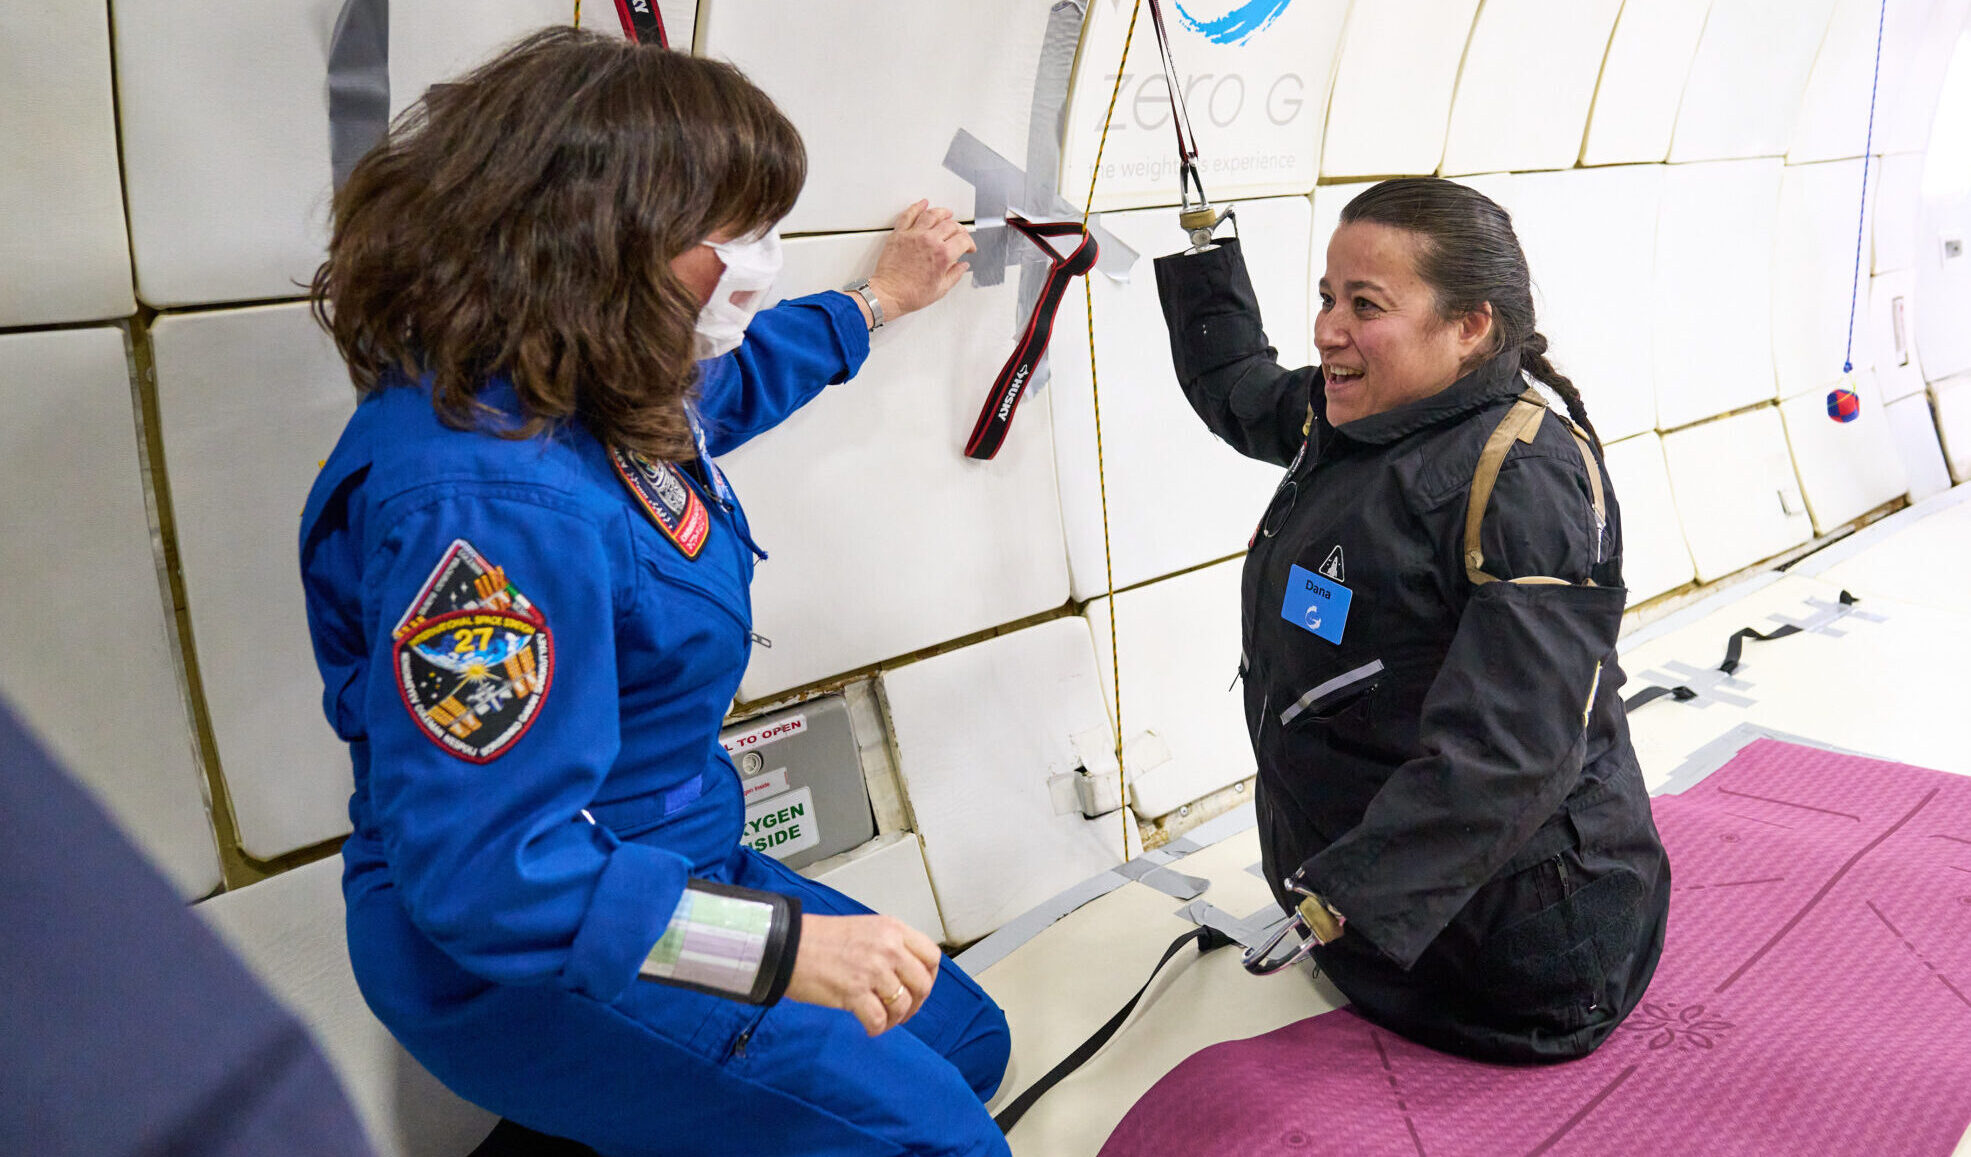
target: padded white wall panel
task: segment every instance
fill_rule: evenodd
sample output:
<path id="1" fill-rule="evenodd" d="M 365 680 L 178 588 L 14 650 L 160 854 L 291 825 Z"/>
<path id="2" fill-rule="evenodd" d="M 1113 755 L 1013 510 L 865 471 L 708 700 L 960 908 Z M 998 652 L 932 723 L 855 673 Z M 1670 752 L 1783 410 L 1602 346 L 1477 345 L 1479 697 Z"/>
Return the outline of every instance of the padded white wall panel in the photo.
<path id="1" fill-rule="evenodd" d="M 209 899 L 193 908 L 312 1033 L 328 1058 L 381 1157 L 451 1157 L 468 1153 L 492 1130 L 496 1117 L 449 1092 L 401 1047 L 369 1010 L 353 975 L 345 938 L 345 911 L 340 886 L 342 860 L 337 855 Z"/>
<path id="2" fill-rule="evenodd" d="M 1441 171 L 1447 174 L 1570 168 L 1580 155 L 1589 112 L 1621 0 L 1491 0 L 1481 6 L 1467 47 L 1450 118 Z"/>
<path id="3" fill-rule="evenodd" d="M 758 569 L 753 589 L 755 627 L 775 644 L 755 651 L 740 694 L 750 700 L 1060 606 L 1068 589 L 1050 414 L 1044 397 L 1024 400 L 998 457 L 988 463 L 966 459 L 962 449 L 996 373 L 1013 348 L 1018 277 L 978 290 L 967 278 L 939 303 L 878 333 L 871 357 L 855 380 L 829 389 L 779 427 L 728 456 L 723 463 L 745 505 L 755 538 L 772 557 Z M 867 234 L 789 241 L 780 290 L 790 297 L 842 285 L 872 268 L 883 237 Z M 1061 326 L 1056 339 L 1070 358 L 1077 334 Z"/>
<path id="4" fill-rule="evenodd" d="M 1310 236 L 1310 276 L 1315 282 L 1325 274 L 1327 248 L 1334 232 L 1338 226 L 1342 210 L 1355 196 L 1372 186 L 1374 182 L 1356 181 L 1319 186 L 1310 198 L 1312 209 Z M 1310 285 L 1310 309 L 1318 308 L 1318 295 Z"/>
<path id="5" fill-rule="evenodd" d="M 1661 162 L 1667 155 L 1685 85 L 1713 0 L 1655 0 L 1649 3 L 1625 3 L 1608 45 L 1584 141 L 1582 162 L 1590 165 Z"/>
<path id="6" fill-rule="evenodd" d="M 923 857 L 922 842 L 914 832 L 894 832 L 879 836 L 863 845 L 817 863 L 802 871 L 803 875 L 834 888 L 879 913 L 900 919 L 938 943 L 948 940 Z"/>
<path id="7" fill-rule="evenodd" d="M 1379 0 L 1355 5 L 1349 18 L 1328 115 L 1321 171 L 1324 177 L 1375 176 L 1435 173 L 1443 156 L 1449 112 L 1479 0 Z"/>
<path id="8" fill-rule="evenodd" d="M 1513 219 L 1534 281 L 1537 324 L 1550 341 L 1549 358 L 1576 383 L 1603 441 L 1617 441 L 1654 428 L 1656 419 L 1654 349 L 1647 306 L 1638 288 L 1652 285 L 1663 166 L 1647 165 L 1520 175 L 1515 178 Z"/>
<path id="9" fill-rule="evenodd" d="M 123 335 L 115 328 L 0 335 L 0 486 L 7 496 L 0 515 L 0 634 L 7 644 L 9 662 L 0 667 L 0 688 L 70 771 L 89 787 L 186 897 L 198 896 L 219 885 L 220 873 L 183 687 L 179 678 L 152 540 Z"/>
<path id="10" fill-rule="evenodd" d="M 1104 224 L 1121 240 L 1145 255 L 1126 285 L 1096 275 L 1094 288 L 1109 522 L 1116 586 L 1122 587 L 1242 551 L 1282 468 L 1241 456 L 1209 431 L 1188 404 L 1176 378 L 1150 260 L 1186 245 L 1169 209 L 1147 209 L 1107 215 Z M 1071 291 L 1057 318 L 1052 380 L 1033 405 L 1050 405 L 1073 598 L 1086 600 L 1106 590 L 1101 503 L 1083 293 Z M 1241 203 L 1237 212 L 1248 264 L 1268 331 L 1283 366 L 1302 367 L 1314 360 L 1307 327 L 1314 274 L 1308 268 L 1310 204 L 1303 196 Z"/>
<path id="11" fill-rule="evenodd" d="M 500 48 L 546 26 L 569 24 L 573 14 L 572 0 L 505 0 L 498 4 L 470 4 L 457 0 L 392 4 L 390 13 L 391 111 L 393 117 L 419 98 L 429 85 L 470 71 Z M 672 49 L 689 52 L 694 41 L 696 0 L 658 0 L 658 8 Z M 621 24 L 613 3 L 591 0 L 583 11 L 583 29 L 621 40 Z"/>
<path id="12" fill-rule="evenodd" d="M 1971 481 L 1971 372 L 1960 376 L 1930 383 L 1930 390 L 1936 426 L 1953 481 L 1959 483 Z"/>
<path id="13" fill-rule="evenodd" d="M 1920 394 L 1887 403 L 1885 409 L 1899 457 L 1910 478 L 1909 498 L 1913 502 L 1918 502 L 1950 488 L 1951 480 L 1948 465 L 1944 458 L 1928 395 Z"/>
<path id="14" fill-rule="evenodd" d="M 1868 311 L 1869 343 L 1878 384 L 1886 400 L 1891 402 L 1923 392 L 1925 383 L 1916 351 L 1916 332 L 1919 321 L 1915 291 L 1916 278 L 1911 270 L 1876 275 L 1870 279 Z"/>
<path id="15" fill-rule="evenodd" d="M 1858 220 L 1862 206 L 1863 162 L 1859 159 L 1786 167 L 1782 180 L 1772 259 L 1772 333 L 1775 376 L 1782 399 L 1809 392 L 1823 392 L 1842 375 L 1852 309 L 1856 308 Z M 1865 369 L 1872 364 L 1871 329 L 1855 310 L 1852 364 Z"/>
<path id="16" fill-rule="evenodd" d="M 1685 86 L 1668 159 L 1680 162 L 1783 155 L 1790 144 L 1807 82 L 1832 16 L 1835 0 L 1714 0 Z"/>
<path id="17" fill-rule="evenodd" d="M 1200 145 L 1200 177 L 1213 202 L 1307 191 L 1315 184 L 1333 75 L 1349 5 L 1347 0 L 1301 0 L 1278 10 L 1271 22 L 1241 41 L 1228 34 L 1213 40 L 1193 24 L 1184 6 L 1165 6 L 1180 86 Z M 1117 95 L 1094 205 L 1098 210 L 1179 203 L 1171 106 L 1147 12 L 1139 19 L 1119 94 L 1114 85 L 1131 14 L 1130 3 L 1091 2 L 1066 119 L 1060 193 L 1071 205 L 1083 205 L 1112 92 Z"/>
<path id="18" fill-rule="evenodd" d="M 1896 440 L 1872 375 L 1862 370 L 1853 379 L 1862 404 L 1857 419 L 1847 423 L 1838 422 L 1827 415 L 1825 392 L 1803 395 L 1782 403 L 1781 409 L 1796 469 L 1817 534 L 1827 534 L 1880 505 L 1908 493 L 1909 477 L 1899 457 Z"/>
<path id="19" fill-rule="evenodd" d="M 1913 39 L 1932 0 L 1888 0 L 1885 20 L 1883 0 L 1837 0 L 1828 29 L 1807 82 L 1787 157 L 1790 164 L 1860 157 L 1870 141 L 1871 92 L 1877 56 L 1878 24 L 1882 25 L 1881 59 L 1888 89 L 1896 89 L 1919 48 Z M 1876 105 L 1878 151 L 1887 124 L 1881 119 L 1891 105 Z"/>
<path id="20" fill-rule="evenodd" d="M 1132 768 L 1131 802 L 1138 815 L 1152 819 L 1255 774 L 1256 767 L 1244 720 L 1242 690 L 1235 681 L 1240 662 L 1240 582 L 1244 561 L 1241 557 L 1116 595 L 1116 633 L 1120 648 L 1112 648 L 1108 599 L 1091 600 L 1085 612 L 1094 640 L 1106 702 L 1113 702 L 1113 655 L 1118 649 L 1121 657 L 1122 726 L 1127 742 L 1146 731 L 1154 732 L 1169 751 L 1170 761 L 1145 769 Z"/>
<path id="21" fill-rule="evenodd" d="M 247 0 L 116 0 L 114 28 L 125 174 L 139 297 L 157 307 L 298 297 L 324 255 L 331 183 L 326 90 L 326 60 L 340 0 L 298 0 L 272 7 Z M 569 20 L 572 6 L 552 0 L 473 6 L 450 0 L 443 4 L 393 5 L 391 48 L 392 108 L 402 109 L 432 82 L 464 70 L 535 27 Z M 608 5 L 597 5 L 589 21 L 615 22 Z"/>
<path id="22" fill-rule="evenodd" d="M 1007 0 L 986 10 L 966 4 L 928 5 L 907 0 L 868 0 L 862 3 L 786 3 L 779 0 L 705 0 L 700 15 L 699 52 L 733 62 L 773 98 L 799 128 L 807 148 L 809 177 L 800 199 L 781 228 L 789 233 L 870 229 L 887 226 L 901 209 L 919 197 L 952 208 L 965 220 L 973 215 L 972 187 L 941 165 L 956 130 L 965 129 L 1018 166 L 1025 166 L 1032 89 L 1051 0 Z"/>
<path id="23" fill-rule="evenodd" d="M 107 7 L 87 0 L 57 0 L 53 3 L 11 5 L 0 26 L 0 315 L 0 328 L 126 316 L 135 310 L 118 159 Z"/>
<path id="24" fill-rule="evenodd" d="M 1971 239 L 1971 155 L 1967 155 L 1962 187 L 1926 191 L 1923 213 L 1919 221 L 1915 268 L 1918 295 L 1922 298 L 1929 324 L 1916 330 L 1916 350 L 1926 380 L 1935 381 L 1971 370 L 1971 291 L 1971 250 L 1964 244 Z M 1966 132 L 1971 136 L 1971 84 L 1966 85 Z M 1958 256 L 1946 257 L 1945 238 L 1956 240 Z M 1971 54 L 1966 55 L 1966 79 L 1971 82 Z M 1939 166 L 1933 159 L 1929 181 Z"/>
<path id="25" fill-rule="evenodd" d="M 245 851 L 266 859 L 346 832 L 351 776 L 348 753 L 325 719 L 297 569 L 298 520 L 320 462 L 329 455 L 356 401 L 345 368 L 303 304 L 159 317 L 152 329 L 161 427 L 189 609 L 206 703 Z"/>
<path id="26" fill-rule="evenodd" d="M 1971 0 L 1930 0 L 1927 5 L 1920 2 L 1906 14 L 1899 4 L 1891 3 L 1884 54 L 1883 89 L 1877 100 L 1877 149 L 1885 153 L 1920 153 L 1927 149 L 1945 75 L 1956 53 L 1960 51 L 1971 15 Z M 1901 30 L 1906 17 L 1913 32 Z M 1887 67 L 1890 60 L 1898 61 L 1898 68 Z"/>
<path id="27" fill-rule="evenodd" d="M 1649 432 L 1604 446 L 1605 465 L 1620 508 L 1624 546 L 1623 571 L 1630 606 L 1691 582 L 1695 569 L 1681 527 L 1659 436 Z"/>
<path id="28" fill-rule="evenodd" d="M 1809 540 L 1813 528 L 1801 494 L 1778 409 L 1766 407 L 1663 435 L 1663 448 L 1682 527 L 1701 582 L 1711 582 Z"/>
<path id="29" fill-rule="evenodd" d="M 1872 190 L 1871 268 L 1875 274 L 1913 268 L 1916 260 L 1916 230 L 1922 207 L 1921 192 L 1924 158 L 1922 154 L 1895 154 L 1877 157 L 1873 163 L 1880 175 L 1871 178 Z"/>
<path id="30" fill-rule="evenodd" d="M 1078 810 L 1058 811 L 1047 781 L 1080 765 L 1073 737 L 1084 734 L 1106 749 L 1113 741 L 1087 622 L 1071 616 L 888 671 L 882 677 L 903 782 L 948 934 L 956 944 L 976 939 L 1062 890 L 1122 860 L 1124 819 L 1115 814 L 1089 821 Z"/>
<path id="31" fill-rule="evenodd" d="M 1654 345 L 1658 429 L 1667 430 L 1777 396 L 1772 351 L 1771 281 L 1775 223 L 1783 165 L 1776 159 L 1668 167 L 1665 172 L 1661 213 L 1656 234 Z"/>

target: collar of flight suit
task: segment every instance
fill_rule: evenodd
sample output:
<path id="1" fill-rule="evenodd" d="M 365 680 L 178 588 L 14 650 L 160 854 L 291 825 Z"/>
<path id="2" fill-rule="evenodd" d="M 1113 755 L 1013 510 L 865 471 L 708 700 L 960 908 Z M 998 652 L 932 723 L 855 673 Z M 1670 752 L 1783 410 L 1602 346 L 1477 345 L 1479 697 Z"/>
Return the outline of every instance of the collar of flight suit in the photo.
<path id="1" fill-rule="evenodd" d="M 1416 431 L 1474 410 L 1502 398 L 1516 397 L 1525 391 L 1515 351 L 1512 355 L 1501 354 L 1490 359 L 1439 392 L 1388 410 L 1333 427 L 1339 433 L 1354 441 L 1378 445 L 1392 443 Z"/>

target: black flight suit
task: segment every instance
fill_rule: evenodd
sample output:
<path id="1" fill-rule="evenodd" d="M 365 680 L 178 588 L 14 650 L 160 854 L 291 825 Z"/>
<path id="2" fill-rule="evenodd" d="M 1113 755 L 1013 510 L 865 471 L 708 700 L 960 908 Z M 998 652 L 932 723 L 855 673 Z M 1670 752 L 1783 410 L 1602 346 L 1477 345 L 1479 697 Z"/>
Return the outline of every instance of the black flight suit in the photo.
<path id="1" fill-rule="evenodd" d="M 1160 259 L 1155 266 L 1179 381 L 1193 407 L 1216 434 L 1246 455 L 1289 467 L 1254 536 L 1242 578 L 1243 703 L 1259 770 L 1256 798 L 1265 875 L 1284 908 L 1299 901 L 1282 883 L 1295 874 L 1346 918 L 1344 935 L 1315 953 L 1319 964 L 1365 1016 L 1419 1042 L 1453 1053 L 1497 1061 L 1559 1061 L 1592 1052 L 1640 999 L 1661 953 L 1671 880 L 1621 706 L 1615 644 L 1623 608 L 1620 519 L 1610 490 L 1606 525 L 1598 527 L 1581 450 L 1558 415 L 1546 414 L 1532 443 L 1513 443 L 1482 521 L 1483 570 L 1502 580 L 1544 575 L 1561 583 L 1472 582 L 1463 557 L 1468 498 L 1481 448 L 1524 390 L 1515 355 L 1496 357 L 1432 397 L 1337 427 L 1328 424 L 1319 368 L 1282 369 L 1268 344 L 1237 241 L 1204 252 Z"/>

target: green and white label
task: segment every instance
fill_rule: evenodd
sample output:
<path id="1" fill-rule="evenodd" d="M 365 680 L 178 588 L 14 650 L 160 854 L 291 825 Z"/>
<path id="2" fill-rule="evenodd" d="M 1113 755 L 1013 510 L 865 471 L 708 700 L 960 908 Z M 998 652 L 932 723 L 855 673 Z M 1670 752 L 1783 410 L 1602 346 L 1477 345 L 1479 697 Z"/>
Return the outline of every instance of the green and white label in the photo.
<path id="1" fill-rule="evenodd" d="M 743 839 L 758 852 L 782 859 L 792 854 L 818 845 L 820 838 L 810 786 L 793 791 L 774 796 L 746 809 Z"/>

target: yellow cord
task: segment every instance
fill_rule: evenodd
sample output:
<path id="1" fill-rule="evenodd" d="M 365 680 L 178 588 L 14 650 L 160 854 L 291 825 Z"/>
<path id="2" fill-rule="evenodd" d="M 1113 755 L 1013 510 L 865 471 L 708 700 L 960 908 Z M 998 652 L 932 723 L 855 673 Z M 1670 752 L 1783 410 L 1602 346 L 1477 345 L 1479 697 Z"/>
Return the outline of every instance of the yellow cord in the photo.
<path id="1" fill-rule="evenodd" d="M 1131 810 L 1128 802 L 1127 778 L 1123 760 L 1123 732 L 1120 685 L 1119 640 L 1117 625 L 1109 510 L 1107 498 L 1096 354 L 1091 271 L 1083 280 L 1087 310 L 1091 381 L 1105 562 L 1106 593 L 1111 637 L 1112 685 L 1114 696 L 1115 746 L 1123 828 L 1123 860 L 1128 861 Z M 1082 217 L 1084 232 L 1090 217 L 1103 155 L 1142 1 L 1135 0 L 1119 64 L 1115 71 L 1116 80 L 1103 124 Z"/>
<path id="2" fill-rule="evenodd" d="M 581 0 L 574 0 L 573 25 L 578 30 L 581 25 Z"/>

